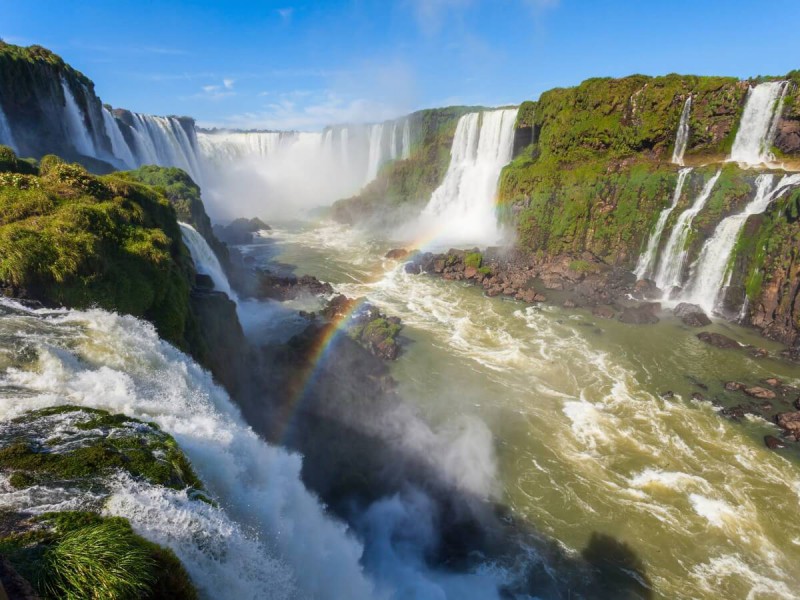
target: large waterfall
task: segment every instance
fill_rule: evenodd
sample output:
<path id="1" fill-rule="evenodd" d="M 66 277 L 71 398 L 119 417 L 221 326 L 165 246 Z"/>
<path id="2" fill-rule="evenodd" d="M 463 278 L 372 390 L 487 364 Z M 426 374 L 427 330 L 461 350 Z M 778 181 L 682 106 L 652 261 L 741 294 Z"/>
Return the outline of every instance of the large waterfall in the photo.
<path id="1" fill-rule="evenodd" d="M 689 119 L 691 111 L 692 97 L 690 94 L 684 104 L 679 123 L 678 129 L 676 135 L 676 139 L 672 157 L 672 162 L 682 166 L 684 165 L 684 155 L 687 147 L 689 135 Z"/>
<path id="2" fill-rule="evenodd" d="M 421 216 L 422 225 L 435 229 L 435 234 L 441 241 L 469 243 L 492 244 L 498 242 L 499 234 L 495 212 L 495 199 L 498 177 L 503 167 L 511 160 L 513 148 L 513 135 L 517 109 L 503 109 L 463 115 L 459 120 L 452 145 L 450 163 L 442 184 L 434 191 L 428 204 Z"/>
<path id="3" fill-rule="evenodd" d="M 78 153 L 87 156 L 94 157 L 98 157 L 98 153 L 84 119 L 84 115 L 78 105 L 70 88 L 63 78 L 61 84 L 65 100 L 64 113 L 64 121 L 69 137 Z"/>
<path id="4" fill-rule="evenodd" d="M 735 245 L 748 217 L 764 212 L 770 204 L 784 191 L 794 185 L 800 184 L 800 174 L 784 176 L 774 187 L 774 174 L 762 174 L 756 178 L 756 190 L 753 200 L 748 203 L 741 212 L 723 219 L 717 226 L 712 237 L 705 242 L 697 259 L 692 267 L 689 280 L 678 298 L 683 301 L 698 304 L 709 313 L 713 312 L 722 298 L 725 282 L 730 278 L 731 260 Z"/>
<path id="5" fill-rule="evenodd" d="M 656 284 L 665 294 L 669 298 L 672 288 L 681 285 L 681 278 L 686 255 L 686 244 L 693 220 L 706 204 L 717 181 L 721 175 L 721 171 L 717 171 L 715 175 L 707 182 L 693 204 L 680 215 L 673 227 L 667 243 L 662 253 L 655 279 Z"/>
<path id="6" fill-rule="evenodd" d="M 226 293 L 231 299 L 236 300 L 236 296 L 232 290 L 227 277 L 217 257 L 206 241 L 205 238 L 190 225 L 186 223 L 179 222 L 182 232 L 183 240 L 189 250 L 197 272 L 210 276 L 214 283 L 215 288 L 219 291 Z"/>
<path id="7" fill-rule="evenodd" d="M 0 336 L 7 341 L 6 349 L 25 348 L 28 355 L 19 367 L 0 370 L 0 418 L 7 420 L 33 409 L 68 403 L 80 406 L 103 409 L 157 423 L 161 429 L 173 435 L 216 500 L 215 506 L 190 498 L 186 492 L 138 482 L 120 475 L 105 505 L 106 514 L 127 517 L 140 535 L 174 550 L 204 598 L 236 598 L 241 600 L 311 598 L 373 598 L 377 594 L 359 562 L 364 548 L 347 531 L 345 525 L 330 518 L 317 499 L 305 487 L 301 479 L 302 457 L 264 442 L 247 424 L 227 394 L 191 359 L 159 338 L 153 326 L 135 318 L 99 311 L 29 311 L 8 300 L 0 299 Z M 18 494 L 4 484 L 0 505 L 39 513 L 65 506 L 81 491 L 65 486 L 62 498 L 53 491 L 44 496 L 35 487 Z"/>
<path id="8" fill-rule="evenodd" d="M 640 280 L 651 276 L 655 265 L 658 254 L 658 249 L 666 223 L 670 215 L 678 204 L 685 181 L 692 169 L 690 168 L 683 168 L 679 172 L 675 190 L 673 194 L 671 205 L 667 208 L 662 210 L 659 216 L 655 226 L 648 240 L 647 247 L 640 257 L 634 272 Z"/>
<path id="9" fill-rule="evenodd" d="M 784 96 L 788 86 L 788 81 L 771 81 L 749 88 L 745 106 L 731 153 L 730 160 L 751 165 L 764 163 L 772 160 L 771 147 L 780 113 Z"/>

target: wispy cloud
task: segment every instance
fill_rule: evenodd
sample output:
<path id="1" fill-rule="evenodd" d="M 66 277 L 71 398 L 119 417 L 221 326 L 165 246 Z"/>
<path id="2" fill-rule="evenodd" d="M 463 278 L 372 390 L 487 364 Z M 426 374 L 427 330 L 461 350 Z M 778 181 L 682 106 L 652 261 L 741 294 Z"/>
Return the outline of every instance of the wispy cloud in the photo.
<path id="1" fill-rule="evenodd" d="M 474 0 L 410 0 L 418 24 L 423 33 L 427 35 L 432 35 L 438 32 L 446 21 L 458 13 L 474 4 Z"/>
<path id="2" fill-rule="evenodd" d="M 276 11 L 283 22 L 287 24 L 291 21 L 295 10 L 291 7 L 281 8 L 276 10 Z"/>
<path id="3" fill-rule="evenodd" d="M 201 87 L 201 92 L 200 92 L 189 97 L 194 98 L 200 98 L 214 100 L 218 100 L 236 95 L 236 93 L 233 89 L 234 80 L 229 78 L 222 79 L 222 84 L 209 84 Z"/>
<path id="4" fill-rule="evenodd" d="M 107 54 L 113 54 L 118 55 L 122 54 L 143 55 L 186 56 L 192 54 L 185 49 L 154 45 L 127 45 L 123 44 L 115 45 L 102 45 L 90 44 L 80 41 L 72 41 L 69 45 L 74 48 Z"/>
<path id="5" fill-rule="evenodd" d="M 224 78 L 223 81 L 223 85 L 226 89 L 230 90 L 233 89 L 235 80 L 231 78 Z"/>

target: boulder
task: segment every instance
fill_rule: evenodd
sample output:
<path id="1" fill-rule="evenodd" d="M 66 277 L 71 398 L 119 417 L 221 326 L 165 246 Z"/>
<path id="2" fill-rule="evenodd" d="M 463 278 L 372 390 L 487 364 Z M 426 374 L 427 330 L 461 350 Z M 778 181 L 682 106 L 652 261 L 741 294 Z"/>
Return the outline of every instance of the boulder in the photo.
<path id="1" fill-rule="evenodd" d="M 722 334 L 711 332 L 704 332 L 697 333 L 697 338 L 706 343 L 717 348 L 728 349 L 737 349 L 743 347 L 740 343 Z"/>
<path id="2" fill-rule="evenodd" d="M 744 389 L 744 393 L 749 396 L 760 399 L 768 400 L 769 399 L 773 399 L 776 397 L 776 393 L 774 391 L 758 386 L 752 386 Z"/>
<path id="3" fill-rule="evenodd" d="M 676 317 L 680 318 L 683 323 L 691 327 L 702 327 L 711 324 L 711 321 L 699 305 L 687 303 L 680 303 L 674 308 L 673 312 Z"/>
<path id="4" fill-rule="evenodd" d="M 763 379 L 764 383 L 772 387 L 777 387 L 782 385 L 782 381 L 780 379 L 773 377 L 764 380 Z"/>
<path id="5" fill-rule="evenodd" d="M 661 308 L 660 303 L 644 303 L 634 307 L 625 307 L 619 316 L 618 320 L 625 323 L 634 324 L 654 324 L 660 322 L 657 314 Z"/>
<path id="6" fill-rule="evenodd" d="M 609 306 L 597 306 L 592 309 L 592 313 L 594 316 L 606 319 L 613 319 L 615 315 L 615 311 Z"/>
<path id="7" fill-rule="evenodd" d="M 391 249 L 386 253 L 385 258 L 395 260 L 404 260 L 410 255 L 410 251 L 406 249 L 400 248 L 395 249 Z"/>
<path id="8" fill-rule="evenodd" d="M 800 411 L 796 411 L 794 412 L 789 412 L 781 413 L 776 416 L 776 423 L 782 428 L 793 435 L 800 436 Z"/>
<path id="9" fill-rule="evenodd" d="M 777 449 L 781 449 L 786 447 L 784 443 L 779 439 L 774 436 L 770 435 L 766 435 L 764 438 L 765 445 L 770 449 L 774 450 Z"/>
<path id="10" fill-rule="evenodd" d="M 744 383 L 733 381 L 729 381 L 724 384 L 725 390 L 734 392 L 735 391 L 741 391 L 746 387 Z"/>
<path id="11" fill-rule="evenodd" d="M 271 229 L 269 225 L 257 218 L 246 219 L 239 217 L 226 226 L 214 225 L 214 232 L 217 237 L 224 242 L 231 245 L 244 245 L 252 243 L 253 239 L 253 234 L 259 231 Z"/>

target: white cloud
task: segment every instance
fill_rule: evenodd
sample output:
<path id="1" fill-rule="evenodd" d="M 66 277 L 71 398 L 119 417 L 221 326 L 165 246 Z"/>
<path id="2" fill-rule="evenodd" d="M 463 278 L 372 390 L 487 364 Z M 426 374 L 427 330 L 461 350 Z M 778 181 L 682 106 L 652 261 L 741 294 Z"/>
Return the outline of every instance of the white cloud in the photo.
<path id="1" fill-rule="evenodd" d="M 234 83 L 235 80 L 231 78 L 224 78 L 223 80 L 223 84 L 225 88 L 230 90 L 233 89 Z"/>
<path id="2" fill-rule="evenodd" d="M 291 20 L 294 12 L 294 9 L 290 7 L 281 8 L 276 11 L 284 23 L 288 24 Z"/>
<path id="3" fill-rule="evenodd" d="M 411 0 L 416 18 L 419 26 L 425 35 L 432 35 L 436 33 L 441 29 L 445 22 L 457 12 L 469 7 L 474 3 L 473 0 Z"/>

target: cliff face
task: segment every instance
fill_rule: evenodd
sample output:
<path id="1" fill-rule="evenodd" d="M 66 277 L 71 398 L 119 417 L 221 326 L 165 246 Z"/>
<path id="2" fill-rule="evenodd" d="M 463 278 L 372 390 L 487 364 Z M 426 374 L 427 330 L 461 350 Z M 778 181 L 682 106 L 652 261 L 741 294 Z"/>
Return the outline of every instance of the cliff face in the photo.
<path id="1" fill-rule="evenodd" d="M 94 157 L 101 155 L 112 156 L 111 142 L 105 131 L 101 102 L 95 93 L 92 81 L 65 63 L 59 56 L 40 46 L 20 47 L 0 42 L 0 108 L 5 115 L 11 130 L 17 153 L 22 156 L 40 157 L 46 154 L 56 154 L 70 161 L 80 161 L 95 172 L 110 172 L 111 165 Z M 77 114 L 86 130 L 88 137 L 79 141 L 75 134 L 77 123 L 70 121 L 68 105 L 71 100 L 80 110 Z M 87 152 L 91 145 L 93 152 Z"/>

